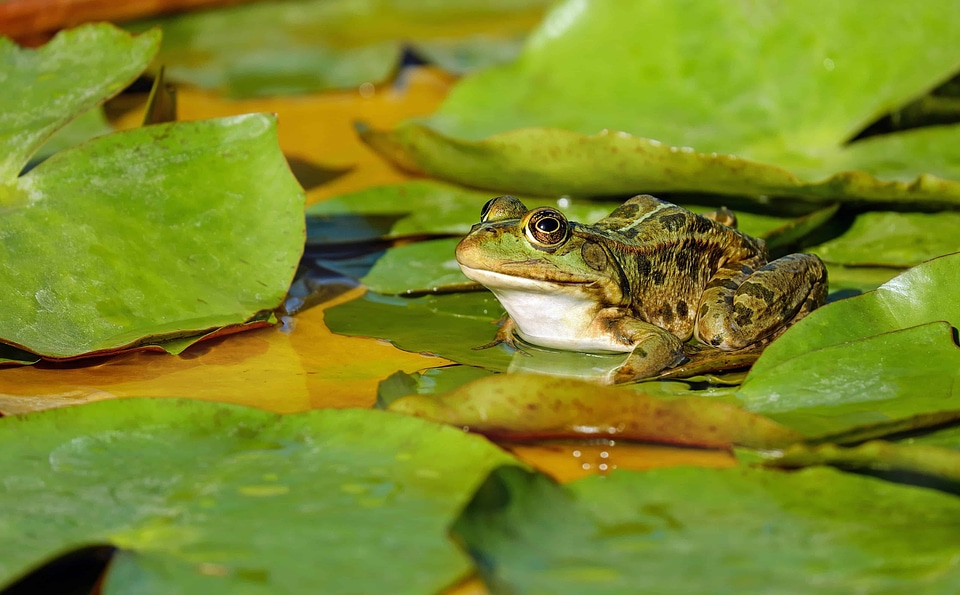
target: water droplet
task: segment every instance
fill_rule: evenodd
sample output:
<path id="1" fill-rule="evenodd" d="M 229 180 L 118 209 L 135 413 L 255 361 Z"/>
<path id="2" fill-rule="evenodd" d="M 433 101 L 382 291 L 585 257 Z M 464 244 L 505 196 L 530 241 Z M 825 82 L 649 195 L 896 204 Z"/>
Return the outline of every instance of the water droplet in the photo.
<path id="1" fill-rule="evenodd" d="M 607 459 L 609 457 L 609 453 L 606 451 L 601 451 L 599 456 L 603 459 Z"/>
<path id="2" fill-rule="evenodd" d="M 364 82 L 358 87 L 358 91 L 359 95 L 363 98 L 369 98 L 373 96 L 375 92 L 375 87 L 372 83 L 368 82 Z"/>
<path id="3" fill-rule="evenodd" d="M 575 457 L 580 457 L 581 455 L 581 451 L 577 450 L 573 450 L 572 455 Z"/>
<path id="4" fill-rule="evenodd" d="M 832 72 L 835 68 L 835 64 L 833 60 L 829 58 L 825 58 L 823 61 L 823 66 L 828 72 Z"/>

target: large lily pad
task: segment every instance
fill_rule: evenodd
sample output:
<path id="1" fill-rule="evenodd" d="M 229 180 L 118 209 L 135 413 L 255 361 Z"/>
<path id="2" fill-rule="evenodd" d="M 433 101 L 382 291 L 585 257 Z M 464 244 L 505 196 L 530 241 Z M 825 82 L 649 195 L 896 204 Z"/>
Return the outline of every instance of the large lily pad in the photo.
<path id="1" fill-rule="evenodd" d="M 747 376 L 737 395 L 748 409 L 771 415 L 790 426 L 809 434 L 830 433 L 863 423 L 883 423 L 941 412 L 953 418 L 960 412 L 960 352 L 955 343 L 953 325 L 960 323 L 960 311 L 948 288 L 960 283 L 960 254 L 953 254 L 926 262 L 898 276 L 875 291 L 825 306 L 811 314 L 770 345 Z"/>
<path id="2" fill-rule="evenodd" d="M 67 358 L 134 347 L 201 334 L 223 327 L 261 320 L 282 301 L 303 247 L 302 193 L 277 145 L 275 116 L 251 115 L 211 121 L 155 126 L 104 136 L 60 152 L 22 176 L 16 176 L 44 136 L 97 101 L 104 99 L 143 67 L 156 48 L 157 34 L 134 38 L 105 24 L 62 35 L 40 51 L 10 50 L 2 74 L 15 80 L 39 76 L 45 81 L 6 109 L 0 134 L 12 160 L 0 170 L 0 207 L 5 225 L 0 237 L 0 283 L 7 291 L 0 322 L 0 340 L 49 358 Z M 61 81 L 53 87 L 46 79 Z"/>
<path id="3" fill-rule="evenodd" d="M 494 595 L 513 593 L 656 593 L 666 595 L 697 593 L 728 595 L 754 593 L 846 595 L 855 592 L 891 595 L 912 592 L 947 595 L 960 590 L 960 568 L 954 563 L 960 553 L 960 499 L 930 490 L 904 486 L 819 468 L 788 474 L 771 470 L 678 468 L 638 472 L 617 471 L 606 477 L 591 477 L 561 487 L 541 475 L 510 468 L 499 469 L 486 481 L 453 528 L 477 562 L 484 582 Z"/>
<path id="4" fill-rule="evenodd" d="M 423 41 L 422 54 L 436 57 L 439 63 L 460 72 L 513 58 L 519 48 L 518 42 L 539 19 L 552 0 L 524 0 L 520 2 L 488 2 L 466 1 L 435 3 L 379 1 L 359 5 L 351 0 L 283 0 L 174 15 L 128 24 L 133 31 L 159 25 L 164 31 L 164 42 L 159 57 L 171 79 L 221 91 L 236 97 L 297 93 L 333 89 L 355 88 L 364 83 L 381 83 L 395 70 L 402 54 L 404 40 Z"/>
<path id="5" fill-rule="evenodd" d="M 219 120 L 161 125 L 101 137 L 72 150 L 59 153 L 5 187 L 4 230 L 0 244 L 0 284 L 9 289 L 0 317 L 0 336 L 6 342 L 54 359 L 132 347 L 160 336 L 175 338 L 222 326 L 242 323 L 280 304 L 297 266 L 303 240 L 302 193 L 277 146 L 275 117 L 264 115 L 249 115 Z"/>
<path id="6" fill-rule="evenodd" d="M 927 3 L 905 16 L 900 3 L 890 0 L 872 3 L 869 24 L 857 6 L 830 2 L 782 2 L 759 11 L 753 5 L 648 0 L 623 6 L 613 0 L 585 3 L 571 0 L 555 8 L 531 36 L 521 57 L 512 64 L 488 69 L 462 81 L 435 115 L 387 134 L 368 133 L 370 144 L 402 166 L 461 183 L 504 191 L 585 195 L 667 190 L 804 196 L 812 200 L 927 201 L 940 204 L 960 203 L 960 184 L 938 178 L 960 179 L 956 157 L 960 127 L 946 126 L 879 137 L 844 148 L 843 144 L 878 116 L 926 92 L 960 68 L 960 40 L 952 33 L 960 22 L 960 11 L 948 0 Z"/>
<path id="7" fill-rule="evenodd" d="M 420 420 L 379 411 L 331 410 L 281 416 L 254 409 L 193 401 L 164 399 L 111 401 L 4 419 L 0 424 L 0 468 L 5 479 L 0 518 L 4 531 L 4 554 L 0 560 L 0 584 L 8 584 L 48 558 L 78 547 L 102 542 L 122 549 L 108 574 L 103 593 L 290 593 L 306 591 L 330 593 L 435 593 L 462 578 L 470 566 L 445 535 L 448 523 L 489 469 L 512 459 L 481 438 Z"/>

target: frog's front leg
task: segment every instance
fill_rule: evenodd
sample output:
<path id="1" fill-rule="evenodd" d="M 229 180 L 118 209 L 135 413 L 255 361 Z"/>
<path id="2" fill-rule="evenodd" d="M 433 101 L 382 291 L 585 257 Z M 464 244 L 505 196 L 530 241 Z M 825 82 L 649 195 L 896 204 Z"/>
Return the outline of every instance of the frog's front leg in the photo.
<path id="1" fill-rule="evenodd" d="M 726 350 L 737 350 L 776 334 L 824 303 L 827 289 L 827 274 L 824 265 L 817 256 L 809 254 L 794 254 L 772 261 L 754 271 L 751 261 L 731 263 L 720 269 L 708 285 L 701 298 L 694 335 L 702 343 Z"/>
<path id="2" fill-rule="evenodd" d="M 623 364 L 611 372 L 608 379 L 614 383 L 625 382 L 653 376 L 665 369 L 678 365 L 686 360 L 682 343 L 678 337 L 666 330 L 634 317 L 620 308 L 607 308 L 598 313 L 592 324 L 602 333 L 610 337 L 614 341 L 625 346 L 633 346 L 633 349 Z"/>

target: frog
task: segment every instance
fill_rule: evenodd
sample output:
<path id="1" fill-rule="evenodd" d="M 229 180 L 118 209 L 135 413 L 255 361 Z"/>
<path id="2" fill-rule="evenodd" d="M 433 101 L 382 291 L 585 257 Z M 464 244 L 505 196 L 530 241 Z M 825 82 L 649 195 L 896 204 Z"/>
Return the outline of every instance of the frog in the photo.
<path id="1" fill-rule="evenodd" d="M 764 240 L 739 231 L 735 214 L 725 207 L 702 215 L 647 194 L 632 197 L 594 225 L 569 221 L 559 209 L 547 205 L 530 209 L 510 194 L 490 199 L 481 209 L 480 220 L 458 244 L 454 255 L 465 276 L 492 291 L 507 313 L 489 347 L 502 343 L 519 350 L 518 340 L 541 347 L 592 353 L 626 353 L 624 363 L 610 372 L 609 383 L 622 383 L 655 376 L 688 361 L 684 344 L 730 352 L 762 348 L 826 301 L 828 272 L 816 254 L 796 253 L 771 260 Z"/>

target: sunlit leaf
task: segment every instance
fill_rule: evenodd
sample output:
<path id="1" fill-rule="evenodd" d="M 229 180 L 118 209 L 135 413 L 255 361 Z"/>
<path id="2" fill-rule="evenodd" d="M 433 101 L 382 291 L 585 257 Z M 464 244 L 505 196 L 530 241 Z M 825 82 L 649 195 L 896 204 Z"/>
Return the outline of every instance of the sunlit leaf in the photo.
<path id="1" fill-rule="evenodd" d="M 929 213 L 868 212 L 858 215 L 850 229 L 841 236 L 809 250 L 827 262 L 864 266 L 909 267 L 938 256 L 960 251 L 960 213 L 947 212 Z"/>
<path id="2" fill-rule="evenodd" d="M 280 417 L 259 410 L 184 400 L 121 400 L 4 419 L 0 424 L 0 464 L 5 481 L 0 522 L 5 528 L 4 555 L 0 561 L 0 583 L 6 584 L 48 558 L 75 547 L 96 543 L 116 544 L 123 553 L 107 576 L 104 593 L 154 592 L 231 593 L 323 592 L 328 593 L 435 593 L 467 574 L 470 566 L 445 535 L 448 523 L 489 469 L 512 459 L 482 439 L 419 420 L 378 411 L 328 410 Z"/>
<path id="3" fill-rule="evenodd" d="M 878 424 L 944 411 L 960 412 L 960 351 L 955 343 L 953 325 L 960 323 L 960 311 L 948 288 L 960 283 L 960 253 L 931 260 L 898 276 L 875 291 L 824 306 L 787 331 L 762 354 L 737 394 L 748 409 L 765 413 L 809 435 L 845 430 L 859 424 Z"/>
<path id="4" fill-rule="evenodd" d="M 160 41 L 159 32 L 153 31 L 136 38 L 107 25 L 89 25 L 60 33 L 48 44 L 36 50 L 21 49 L 9 39 L 0 37 L 0 77 L 7 92 L 0 94 L 0 209 L 14 200 L 3 187 L 14 179 L 28 160 L 49 137 L 66 124 L 118 92 L 139 75 L 156 52 Z"/>
<path id="5" fill-rule="evenodd" d="M 403 169 L 460 184 L 484 188 L 494 192 L 539 195 L 569 194 L 574 196 L 627 195 L 639 192 L 704 192 L 750 196 L 762 204 L 769 202 L 768 195 L 799 196 L 813 203 L 831 204 L 838 201 L 870 205 L 888 205 L 909 202 L 929 208 L 956 208 L 960 203 L 960 183 L 947 178 L 960 179 L 960 170 L 953 165 L 960 162 L 960 124 L 935 131 L 912 131 L 897 134 L 931 137 L 909 144 L 926 150 L 911 157 L 920 168 L 911 170 L 912 163 L 886 171 L 848 171 L 804 179 L 782 167 L 741 158 L 733 154 L 703 153 L 620 132 L 589 135 L 559 129 L 527 128 L 496 134 L 478 142 L 446 136 L 413 121 L 388 132 L 369 129 L 360 135 L 367 144 Z M 837 168 L 842 168 L 843 155 L 837 152 L 823 159 Z M 943 163 L 939 176 L 924 173 L 931 162 Z M 857 145 L 847 150 L 852 156 L 857 150 Z M 872 175 L 889 177 L 882 181 Z M 934 153 L 941 161 L 932 160 Z"/>
<path id="6" fill-rule="evenodd" d="M 74 149 L 58 153 L 22 177 L 9 181 L 0 251 L 0 284 L 12 289 L 0 314 L 0 337 L 10 343 L 48 357 L 63 358 L 136 346 L 157 336 L 175 337 L 242 322 L 281 303 L 302 249 L 303 228 L 302 207 L 303 196 L 276 145 L 275 119 L 264 114 L 212 121 L 160 125 L 101 137 Z"/>
<path id="7" fill-rule="evenodd" d="M 695 397 L 663 400 L 627 389 L 602 387 L 589 383 L 547 376 L 518 374 L 493 376 L 474 381 L 444 395 L 412 395 L 400 398 L 388 406 L 389 410 L 432 419 L 502 440 L 535 440 L 565 438 L 597 438 L 622 439 L 714 448 L 727 448 L 736 445 L 765 449 L 783 447 L 799 440 L 800 435 L 761 416 L 749 413 L 725 402 Z"/>
<path id="8" fill-rule="evenodd" d="M 513 58 L 519 48 L 517 41 L 536 23 L 551 0 L 525 0 L 521 2 L 488 2 L 466 1 L 438 3 L 376 1 L 359 4 L 351 0 L 283 0 L 266 3 L 254 3 L 204 11 L 196 11 L 132 23 L 127 26 L 136 32 L 157 25 L 164 30 L 164 42 L 157 60 L 166 65 L 170 79 L 241 97 L 302 93 L 330 89 L 352 89 L 364 83 L 378 84 L 388 78 L 400 60 L 404 40 L 424 40 L 423 54 L 436 56 L 440 64 L 460 72 L 488 63 L 496 63 Z"/>
<path id="9" fill-rule="evenodd" d="M 366 138 L 373 147 L 403 167 L 459 183 L 501 191 L 540 194 L 596 195 L 672 191 L 700 191 L 761 196 L 788 195 L 823 201 L 912 202 L 941 205 L 960 203 L 960 178 L 957 155 L 960 126 L 945 126 L 868 139 L 846 148 L 842 145 L 874 119 L 926 92 L 960 68 L 960 40 L 952 33 L 960 21 L 960 10 L 948 0 L 926 3 L 905 17 L 900 2 L 885 0 L 872 3 L 869 23 L 858 6 L 829 2 L 784 2 L 758 9 L 751 4 L 643 1 L 624 6 L 616 1 L 582 2 L 570 0 L 555 8 L 529 39 L 522 55 L 513 63 L 485 70 L 462 81 L 435 115 L 388 133 L 369 133 Z"/>
<path id="10" fill-rule="evenodd" d="M 688 467 L 637 472 L 616 472 L 606 477 L 591 477 L 560 487 L 541 475 L 504 467 L 491 474 L 452 529 L 474 558 L 490 593 L 615 594 L 630 592 L 671 594 L 692 593 L 734 594 L 755 593 L 846 595 L 855 591 L 889 595 L 911 592 L 948 595 L 960 590 L 960 569 L 954 562 L 960 553 L 960 499 L 930 490 L 898 485 L 821 468 L 789 473 L 759 469 L 709 470 Z"/>

